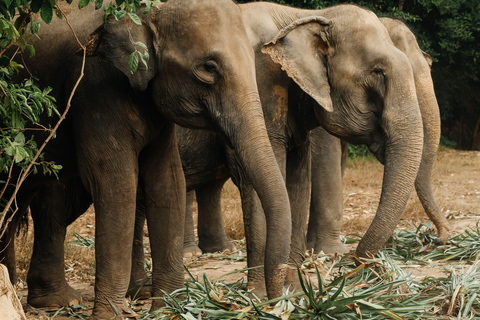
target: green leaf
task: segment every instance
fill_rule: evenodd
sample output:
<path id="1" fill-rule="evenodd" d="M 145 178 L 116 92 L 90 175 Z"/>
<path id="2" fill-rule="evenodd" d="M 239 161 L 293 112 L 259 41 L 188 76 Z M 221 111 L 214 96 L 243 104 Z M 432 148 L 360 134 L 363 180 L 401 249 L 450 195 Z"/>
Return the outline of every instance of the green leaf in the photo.
<path id="1" fill-rule="evenodd" d="M 4 2 L 6 7 L 9 8 L 11 3 L 12 3 L 13 0 L 3 0 L 3 2 Z"/>
<path id="2" fill-rule="evenodd" d="M 39 13 L 37 12 L 41 9 L 42 3 L 44 1 L 40 0 L 32 0 L 30 7 L 34 13 Z"/>
<path id="3" fill-rule="evenodd" d="M 61 21 L 63 18 L 63 16 L 61 10 L 57 8 L 55 11 L 55 13 L 58 19 L 59 18 Z"/>
<path id="4" fill-rule="evenodd" d="M 20 145 L 24 145 L 25 143 L 25 135 L 21 132 L 19 132 L 15 137 L 14 141 L 20 143 Z"/>
<path id="5" fill-rule="evenodd" d="M 120 20 L 125 16 L 126 12 L 125 10 L 118 10 L 120 11 L 116 11 L 113 13 L 116 19 L 119 20 Z"/>
<path id="6" fill-rule="evenodd" d="M 1 56 L 0 59 L 0 67 L 5 67 L 9 66 L 10 62 L 10 59 L 9 58 L 5 56 Z"/>
<path id="7" fill-rule="evenodd" d="M 24 129 L 25 121 L 22 117 L 20 113 L 18 111 L 14 111 L 12 114 L 11 122 L 11 126 L 13 127 L 17 127 L 23 129 Z"/>
<path id="8" fill-rule="evenodd" d="M 23 147 L 17 147 L 15 153 L 15 163 L 18 163 L 22 161 L 28 157 L 28 154 Z"/>
<path id="9" fill-rule="evenodd" d="M 30 59 L 31 58 L 35 56 L 35 49 L 32 45 L 28 44 L 27 44 L 26 48 L 29 54 Z"/>
<path id="10" fill-rule="evenodd" d="M 140 19 L 137 14 L 132 12 L 129 12 L 127 13 L 134 23 L 138 25 L 142 25 L 142 23 Z"/>
<path id="11" fill-rule="evenodd" d="M 146 6 L 145 11 L 144 9 L 143 14 L 147 14 L 151 9 L 152 5 L 152 2 L 150 0 L 146 0 L 145 4 Z"/>
<path id="12" fill-rule="evenodd" d="M 95 10 L 97 10 L 101 8 L 103 3 L 103 0 L 95 0 Z"/>
<path id="13" fill-rule="evenodd" d="M 40 28 L 40 23 L 36 21 L 33 21 L 31 24 L 31 32 L 34 34 L 38 33 L 38 32 Z"/>
<path id="14" fill-rule="evenodd" d="M 136 43 L 135 41 L 135 45 L 139 46 L 145 50 L 148 50 L 146 45 L 142 42 L 141 41 L 137 41 Z"/>
<path id="15" fill-rule="evenodd" d="M 131 54 L 130 53 L 128 64 L 129 64 L 129 68 L 132 74 L 138 69 L 139 58 L 138 55 L 138 51 L 136 51 Z"/>
<path id="16" fill-rule="evenodd" d="M 53 9 L 51 3 L 48 1 L 46 1 L 42 3 L 40 15 L 43 21 L 48 24 L 51 22 L 53 15 Z"/>
<path id="17" fill-rule="evenodd" d="M 148 66 L 147 61 L 149 57 L 148 52 L 145 52 L 145 54 L 141 54 L 139 53 L 140 58 L 146 69 L 147 70 L 148 70 Z"/>
<path id="18" fill-rule="evenodd" d="M 85 7 L 89 4 L 90 0 L 80 0 L 78 6 L 80 9 Z"/>

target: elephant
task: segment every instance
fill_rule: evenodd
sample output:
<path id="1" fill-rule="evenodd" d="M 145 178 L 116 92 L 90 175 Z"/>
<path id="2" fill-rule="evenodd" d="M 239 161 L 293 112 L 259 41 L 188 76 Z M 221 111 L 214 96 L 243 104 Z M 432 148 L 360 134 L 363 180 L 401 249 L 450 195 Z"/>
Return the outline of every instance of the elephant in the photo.
<path id="1" fill-rule="evenodd" d="M 95 300 L 91 319 L 106 319 L 132 314 L 124 299 L 129 284 L 137 192 L 143 197 L 152 248 L 152 295 L 160 296 L 183 285 L 182 245 L 185 204 L 185 183 L 175 136 L 174 123 L 190 127 L 217 130 L 232 148 L 261 199 L 268 225 L 265 279 L 269 297 L 279 296 L 283 288 L 284 266 L 288 261 L 291 232 L 291 215 L 287 191 L 266 132 L 255 76 L 254 54 L 246 33 L 240 8 L 230 0 L 169 0 L 146 14 L 140 14 L 143 24 L 138 25 L 128 16 L 118 21 L 110 17 L 105 25 L 102 11 L 72 9 L 68 16 L 69 25 L 57 19 L 39 35 L 43 42 L 34 42 L 37 57 L 30 59 L 24 57 L 28 70 L 40 78 L 42 86 L 51 85 L 59 107 L 65 105 L 81 71 L 84 75 L 71 102 L 72 108 L 54 140 L 45 149 L 43 158 L 63 165 L 57 185 L 55 179 L 32 174 L 16 194 L 20 212 L 25 211 L 37 192 L 43 193 L 45 187 L 51 187 L 50 191 L 70 196 L 69 188 L 63 189 L 62 183 L 71 184 L 88 192 L 90 199 L 82 193 L 68 205 L 36 201 L 37 210 L 70 210 L 78 203 L 77 212 L 89 201 L 93 201 L 95 208 L 96 265 Z M 52 279 L 59 276 L 39 267 L 44 260 L 33 255 L 29 279 L 36 279 L 38 285 L 57 289 Z M 41 305 L 50 297 L 64 299 L 60 304 L 73 295 L 66 286 L 60 286 L 53 295 L 39 288 L 31 288 L 35 295 L 27 297 L 30 304 Z M 15 226 L 10 225 L 2 244 L 7 250 L 0 250 L 8 263 L 11 278 L 15 279 L 13 242 Z M 150 57 L 146 65 L 140 64 L 135 74 L 130 71 L 127 62 L 130 54 L 142 49 L 137 46 L 138 40 L 147 46 Z M 42 253 L 49 252 L 48 243 L 57 241 L 58 233 L 37 232 L 44 237 L 34 245 Z M 70 24 L 77 32 L 77 36 L 86 46 L 87 55 L 84 71 L 76 40 L 70 33 Z M 61 219 L 43 222 L 54 227 Z M 35 224 L 41 227 L 43 218 L 40 213 Z M 152 305 L 153 310 L 162 304 L 157 298 Z"/>
<path id="2" fill-rule="evenodd" d="M 440 139 L 440 117 L 438 105 L 435 95 L 430 71 L 432 64 L 431 57 L 420 49 L 416 40 L 415 36 L 405 24 L 399 20 L 384 17 L 379 19 L 387 29 L 395 46 L 407 55 L 412 66 L 414 73 L 416 91 L 423 122 L 424 140 L 421 164 L 415 182 L 415 189 L 427 215 L 436 227 L 438 235 L 434 242 L 438 245 L 443 245 L 448 241 L 449 229 L 449 224 L 436 203 L 432 190 L 431 177 Z M 341 184 L 341 179 L 345 162 L 340 159 L 345 159 L 347 149 L 346 144 L 335 138 L 327 135 L 321 128 L 317 128 L 312 131 L 312 180 L 310 215 L 307 236 L 307 248 L 312 249 L 316 252 L 322 251 L 327 252 L 346 251 L 339 243 L 338 239 L 340 234 L 343 219 Z"/>
<path id="3" fill-rule="evenodd" d="M 287 184 L 292 212 L 292 237 L 290 262 L 300 264 L 305 254 L 305 234 L 310 192 L 311 147 L 314 143 L 309 135 L 320 126 L 335 137 L 353 143 L 365 144 L 385 165 L 382 196 L 374 221 L 357 248 L 356 253 L 359 257 L 370 257 L 380 249 L 392 233 L 402 214 L 419 169 L 424 145 L 422 115 L 416 93 L 414 72 L 407 56 L 392 43 L 387 29 L 373 13 L 355 6 L 343 5 L 320 10 L 302 10 L 268 3 L 256 2 L 242 5 L 249 36 L 256 53 L 257 81 L 267 128 L 277 159 Z M 230 247 L 223 231 L 219 201 L 221 185 L 226 178 L 223 173 L 218 179 L 204 182 L 195 188 L 199 205 L 199 248 L 208 248 L 219 242 L 225 249 Z M 248 267 L 261 266 L 261 258 L 254 259 L 253 253 L 263 251 L 261 235 L 262 226 L 261 215 L 254 213 L 260 209 L 254 196 L 231 156 L 227 144 L 225 153 L 219 152 L 220 157 L 213 159 L 208 164 L 219 163 L 218 170 L 224 168 L 221 157 L 226 156 L 228 168 L 241 193 L 247 245 Z M 195 247 L 191 214 L 187 211 L 185 249 L 193 253 L 201 251 Z M 205 172 L 200 158 L 192 160 L 181 153 L 184 172 Z M 179 135 L 179 149 L 195 149 L 207 156 L 207 149 L 197 142 L 182 148 L 182 137 L 196 134 L 192 132 Z M 341 252 L 346 250 L 337 237 L 328 243 L 330 250 Z M 249 283 L 260 282 L 250 275 Z M 201 138 L 212 143 L 215 138 Z M 341 179 L 336 180 L 341 193 Z M 186 144 L 194 139 L 188 138 Z"/>
<path id="4" fill-rule="evenodd" d="M 292 241 L 290 247 L 290 262 L 301 264 L 305 253 L 305 234 L 308 211 L 310 182 L 310 131 L 320 125 L 330 133 L 349 142 L 367 144 L 372 152 L 386 164 L 381 202 L 372 226 L 357 247 L 357 255 L 368 258 L 381 248 L 393 231 L 405 206 L 420 166 L 423 143 L 423 125 L 415 88 L 414 73 L 406 55 L 395 47 L 386 28 L 372 12 L 355 6 L 343 5 L 321 10 L 304 10 L 268 3 L 256 2 L 240 5 L 255 58 L 257 82 L 266 126 L 277 161 L 286 182 L 292 210 Z M 177 127 L 178 139 L 184 138 L 187 143 L 178 142 L 187 184 L 198 191 L 203 185 L 206 193 L 218 190 L 218 182 L 231 175 L 241 192 L 247 240 L 248 266 L 264 265 L 265 240 L 264 236 L 265 224 L 257 196 L 251 185 L 251 178 L 243 168 L 230 143 L 212 132 L 196 130 L 181 134 Z M 263 275 L 258 268 L 248 272 L 249 287 L 264 290 Z M 134 247 L 136 260 L 143 255 L 140 245 Z M 190 151 L 193 157 L 184 157 L 182 150 Z M 214 176 L 214 180 L 205 180 L 204 174 Z M 141 243 L 140 237 L 135 235 L 136 243 Z M 277 232 L 283 232 L 283 225 L 278 227 Z M 202 150 L 202 142 L 209 146 Z M 290 224 L 287 219 L 281 224 Z"/>

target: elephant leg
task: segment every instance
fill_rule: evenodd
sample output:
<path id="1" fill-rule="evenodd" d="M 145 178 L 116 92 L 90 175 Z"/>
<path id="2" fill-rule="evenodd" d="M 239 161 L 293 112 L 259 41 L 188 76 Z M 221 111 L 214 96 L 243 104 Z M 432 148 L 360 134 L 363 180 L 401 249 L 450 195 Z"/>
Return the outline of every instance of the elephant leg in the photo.
<path id="1" fill-rule="evenodd" d="M 163 296 L 164 292 L 171 292 L 183 286 L 184 277 L 183 272 L 183 260 L 182 256 L 184 236 L 183 231 L 185 220 L 186 186 L 180 158 L 178 151 L 173 124 L 168 124 L 166 130 L 162 134 L 162 139 L 155 144 L 148 147 L 141 162 L 141 174 L 145 195 L 147 224 L 149 233 L 153 263 L 152 274 L 152 297 Z M 153 310 L 160 308 L 163 302 L 156 298 L 151 305 Z"/>
<path id="2" fill-rule="evenodd" d="M 133 245 L 132 252 L 132 264 L 129 288 L 126 296 L 135 299 L 147 299 L 151 297 L 151 282 L 145 270 L 144 263 L 145 259 L 143 242 L 144 236 L 144 228 L 146 215 L 145 210 L 145 203 L 144 199 L 137 199 L 136 206 L 135 224 Z"/>
<path id="3" fill-rule="evenodd" d="M 322 251 L 326 253 L 345 253 L 349 251 L 339 238 L 342 226 L 343 214 L 342 185 L 342 146 L 339 139 L 330 135 L 322 128 L 316 128 L 312 133 L 312 154 L 311 158 L 312 166 L 312 182 L 310 213 L 307 236 L 307 249 L 313 249 L 315 253 Z"/>
<path id="4" fill-rule="evenodd" d="M 287 155 L 286 178 L 286 184 L 291 206 L 292 218 L 292 235 L 289 260 L 290 266 L 287 273 L 285 286 L 291 286 L 296 289 L 301 289 L 298 279 L 298 275 L 296 266 L 300 266 L 304 261 L 306 249 L 306 228 L 310 196 L 310 142 L 305 142 L 289 151 Z"/>
<path id="5" fill-rule="evenodd" d="M 186 195 L 186 209 L 185 213 L 184 240 L 183 254 L 184 258 L 190 258 L 202 255 L 202 251 L 197 245 L 195 239 L 194 225 L 193 216 L 192 206 L 194 199 L 194 191 L 189 191 Z"/>
<path id="6" fill-rule="evenodd" d="M 247 259 L 247 267 L 249 268 L 247 278 L 248 281 L 247 288 L 253 291 L 259 298 L 263 298 L 266 293 L 264 267 L 266 239 L 266 221 L 260 201 L 254 189 L 251 185 L 240 186 L 246 243 Z"/>
<path id="7" fill-rule="evenodd" d="M 78 178 L 72 178 L 67 180 L 53 182 L 38 191 L 35 198 L 30 205 L 31 213 L 34 223 L 34 247 L 27 277 L 28 291 L 27 303 L 34 307 L 60 307 L 79 304 L 81 300 L 80 295 L 72 288 L 68 284 L 65 278 L 64 251 L 64 243 L 67 226 L 87 210 L 93 201 Z"/>
<path id="8" fill-rule="evenodd" d="M 107 319 L 115 315 L 121 315 L 132 314 L 126 303 L 125 296 L 130 282 L 132 247 L 134 235 L 135 214 L 138 167 L 136 152 L 131 147 L 131 152 L 127 152 L 127 148 L 122 144 L 122 150 L 109 150 L 107 145 L 103 144 L 101 154 L 87 147 L 78 153 L 83 161 L 80 168 L 82 173 L 84 182 L 92 194 L 95 208 L 95 221 L 96 225 L 95 232 L 96 243 L 95 252 L 96 266 L 95 299 L 91 319 Z"/>
<path id="9" fill-rule="evenodd" d="M 235 245 L 229 240 L 225 232 L 222 212 L 221 207 L 221 191 L 226 179 L 221 179 L 206 184 L 196 189 L 196 193 L 198 205 L 198 225 L 199 247 L 204 252 L 212 252 L 235 249 Z"/>

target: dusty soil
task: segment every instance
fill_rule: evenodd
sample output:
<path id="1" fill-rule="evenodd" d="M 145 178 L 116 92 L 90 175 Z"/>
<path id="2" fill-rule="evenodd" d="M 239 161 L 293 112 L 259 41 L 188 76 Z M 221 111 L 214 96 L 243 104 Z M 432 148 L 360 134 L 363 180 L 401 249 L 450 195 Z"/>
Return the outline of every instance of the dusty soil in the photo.
<path id="1" fill-rule="evenodd" d="M 458 234 L 469 228 L 474 228 L 480 217 L 480 152 L 471 152 L 448 150 L 441 150 L 438 156 L 433 178 L 434 192 L 438 203 L 451 224 L 451 234 Z M 380 196 L 383 167 L 375 160 L 365 161 L 360 160 L 349 163 L 344 178 L 344 212 L 345 216 L 343 234 L 364 233 L 373 218 Z M 212 281 L 219 279 L 232 282 L 244 276 L 244 272 L 231 273 L 242 269 L 246 266 L 243 239 L 243 226 L 238 192 L 232 183 L 228 183 L 225 188 L 222 202 L 227 232 L 232 239 L 236 239 L 237 250 L 233 252 L 204 255 L 196 259 L 184 262 L 194 276 L 200 276 L 205 272 Z M 88 316 L 91 311 L 93 296 L 94 270 L 94 249 L 74 245 L 75 233 L 87 239 L 94 235 L 94 214 L 92 208 L 69 227 L 66 245 L 66 272 L 69 283 L 83 295 L 83 303 L 88 308 L 79 312 Z M 31 253 L 32 227 L 27 235 L 18 240 L 19 255 L 18 270 L 21 280 L 16 284 L 29 319 L 48 319 L 44 310 L 35 310 L 26 306 L 26 273 L 28 269 L 28 259 Z M 413 191 L 410 200 L 398 228 L 411 229 L 428 220 L 414 192 Z M 414 271 L 417 276 L 445 274 L 446 263 L 433 263 L 432 268 L 418 268 Z M 66 314 L 54 318 L 67 319 Z M 138 306 L 146 308 L 146 304 Z"/>

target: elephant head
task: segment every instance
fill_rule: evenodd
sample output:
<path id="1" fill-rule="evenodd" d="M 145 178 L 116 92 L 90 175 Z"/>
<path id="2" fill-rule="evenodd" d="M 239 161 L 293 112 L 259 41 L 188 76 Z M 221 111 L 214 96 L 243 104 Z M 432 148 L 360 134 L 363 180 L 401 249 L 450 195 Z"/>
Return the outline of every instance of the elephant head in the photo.
<path id="1" fill-rule="evenodd" d="M 313 16 L 300 19 L 281 30 L 274 40 L 264 46 L 263 51 L 269 54 L 275 62 L 280 63 L 282 67 L 297 84 L 317 102 L 314 111 L 320 124 L 331 134 L 355 144 L 366 144 L 379 160 L 385 164 L 381 199 L 374 220 L 355 251 L 359 257 L 370 257 L 380 249 L 391 235 L 399 220 L 404 209 L 418 172 L 423 147 L 423 132 L 422 121 L 416 94 L 414 77 L 411 65 L 406 55 L 394 46 L 386 29 L 377 17 L 371 12 L 355 6 L 345 5 L 321 10 L 322 16 Z"/>
<path id="2" fill-rule="evenodd" d="M 255 77 L 254 53 L 247 36 L 239 7 L 230 0 L 169 0 L 142 17 L 143 25 L 139 26 L 129 19 L 116 20 L 111 19 L 95 33 L 92 42 L 93 51 L 121 71 L 128 79 L 136 94 L 145 94 L 151 97 L 154 106 L 164 115 L 177 124 L 192 128 L 212 129 L 220 132 L 228 144 L 233 148 L 257 192 L 264 208 L 267 221 L 267 247 L 265 261 L 266 282 L 269 297 L 280 296 L 285 272 L 282 267 L 288 260 L 291 229 L 288 197 L 283 179 L 275 159 L 266 130 Z M 140 41 L 147 46 L 150 58 L 146 66 L 140 63 L 137 71 L 132 74 L 127 65 L 129 55 L 136 50 L 143 51 L 141 47 L 135 44 Z"/>

